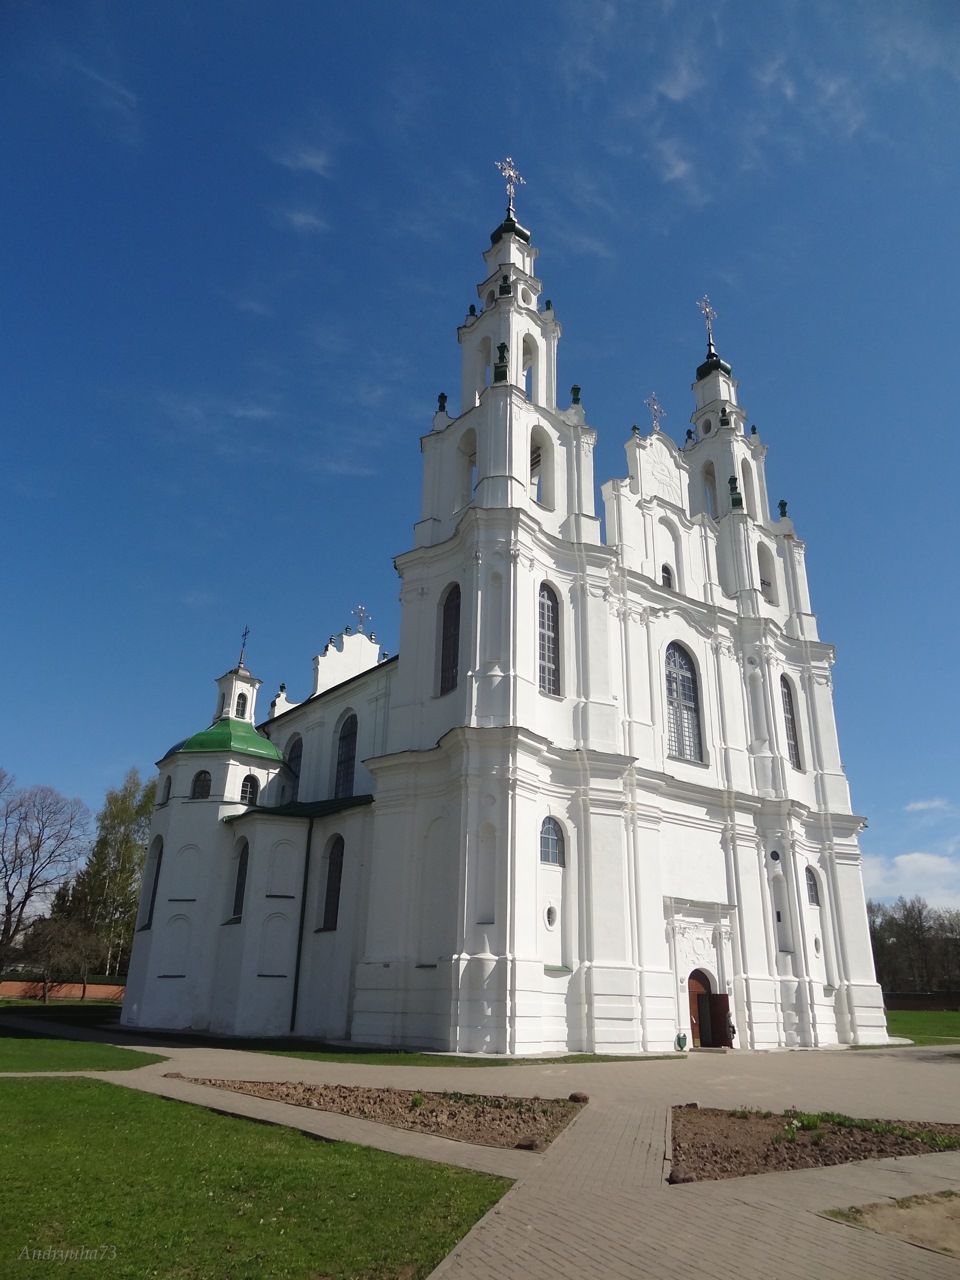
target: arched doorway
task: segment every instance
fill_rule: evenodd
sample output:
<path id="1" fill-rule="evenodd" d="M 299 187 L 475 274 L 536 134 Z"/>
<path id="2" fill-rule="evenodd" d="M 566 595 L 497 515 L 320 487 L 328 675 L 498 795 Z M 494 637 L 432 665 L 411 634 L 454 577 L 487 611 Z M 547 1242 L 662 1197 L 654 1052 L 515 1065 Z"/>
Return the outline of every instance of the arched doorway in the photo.
<path id="1" fill-rule="evenodd" d="M 695 969 L 689 975 L 687 983 L 689 1001 L 692 1047 L 701 1048 L 732 1047 L 732 1041 L 728 1032 L 729 998 L 726 994 L 717 994 L 712 991 L 710 978 L 702 969 Z"/>

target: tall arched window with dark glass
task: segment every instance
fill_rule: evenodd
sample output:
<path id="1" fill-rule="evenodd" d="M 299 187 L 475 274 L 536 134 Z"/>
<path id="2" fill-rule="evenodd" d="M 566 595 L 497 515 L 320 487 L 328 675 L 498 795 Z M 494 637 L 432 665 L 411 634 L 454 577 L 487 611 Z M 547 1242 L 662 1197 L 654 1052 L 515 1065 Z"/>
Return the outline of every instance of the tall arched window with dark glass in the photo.
<path id="1" fill-rule="evenodd" d="M 292 777 L 291 802 L 297 801 L 299 796 L 300 777 L 302 764 L 303 742 L 301 737 L 297 736 L 287 747 L 286 756 L 286 763 Z"/>
<path id="2" fill-rule="evenodd" d="M 555 593 L 549 585 L 542 583 L 539 592 L 538 664 L 539 690 L 545 693 L 559 696 L 561 691 L 560 648 L 560 615 L 559 602 Z"/>
<path id="3" fill-rule="evenodd" d="M 443 604 L 441 622 L 441 648 L 439 693 L 443 695 L 457 688 L 458 678 L 460 638 L 461 591 L 459 584 L 454 583 L 448 590 Z"/>
<path id="4" fill-rule="evenodd" d="M 332 931 L 337 930 L 340 900 L 344 851 L 344 842 L 342 837 L 338 835 L 333 839 L 326 861 L 326 875 L 322 919 L 319 931 Z"/>
<path id="5" fill-rule="evenodd" d="M 246 693 L 239 693 L 237 697 L 235 714 L 237 718 L 242 719 L 246 717 L 248 700 Z"/>
<path id="6" fill-rule="evenodd" d="M 781 689 L 786 735 L 787 750 L 791 765 L 798 770 L 802 769 L 800 750 L 792 688 L 787 677 L 781 676 Z"/>
<path id="7" fill-rule="evenodd" d="M 670 643 L 666 653 L 666 690 L 668 745 L 668 754 L 675 758 L 702 762 L 703 756 L 700 720 L 699 696 L 695 666 L 691 657 L 683 647 L 676 643 Z"/>
<path id="8" fill-rule="evenodd" d="M 233 901 L 232 919 L 236 920 L 242 918 L 249 857 L 249 849 L 248 842 L 243 841 L 238 858 Z"/>
<path id="9" fill-rule="evenodd" d="M 339 733 L 334 793 L 334 798 L 342 798 L 351 797 L 354 793 L 354 780 L 358 727 L 357 716 L 351 714 L 343 724 Z"/>

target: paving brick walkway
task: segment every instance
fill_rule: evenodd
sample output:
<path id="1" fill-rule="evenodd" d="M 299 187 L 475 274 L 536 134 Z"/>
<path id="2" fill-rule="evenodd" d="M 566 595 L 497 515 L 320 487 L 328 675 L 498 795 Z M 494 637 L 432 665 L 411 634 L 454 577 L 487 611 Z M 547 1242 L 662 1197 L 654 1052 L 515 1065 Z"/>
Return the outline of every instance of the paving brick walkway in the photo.
<path id="1" fill-rule="evenodd" d="M 87 1074 L 127 1086 L 312 1133 L 512 1177 L 515 1185 L 434 1272 L 431 1280 L 653 1280 L 690 1273 L 712 1280 L 845 1280 L 865 1273 L 872 1280 L 960 1280 L 960 1261 L 826 1218 L 822 1211 L 960 1186 L 960 1152 L 676 1186 L 664 1182 L 670 1108 L 675 1103 L 697 1101 L 703 1106 L 832 1109 L 863 1117 L 960 1121 L 960 1056 L 956 1049 L 897 1049 L 862 1052 L 696 1054 L 667 1061 L 486 1067 L 394 1067 L 288 1059 L 233 1050 L 150 1043 L 144 1038 L 141 1047 L 165 1054 L 170 1060 L 132 1071 Z M 510 1094 L 562 1097 L 577 1089 L 590 1094 L 591 1102 L 544 1154 L 491 1150 L 202 1086 L 170 1076 L 171 1071 L 195 1077 L 340 1083 Z M 125 1040 L 61 1027 L 58 1031 L 74 1038 Z"/>

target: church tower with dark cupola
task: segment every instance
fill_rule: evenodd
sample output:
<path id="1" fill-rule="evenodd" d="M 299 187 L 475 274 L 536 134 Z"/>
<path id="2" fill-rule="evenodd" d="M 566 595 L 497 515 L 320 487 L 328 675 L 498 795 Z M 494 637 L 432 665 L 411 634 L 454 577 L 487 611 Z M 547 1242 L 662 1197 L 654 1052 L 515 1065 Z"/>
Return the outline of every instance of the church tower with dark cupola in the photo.
<path id="1" fill-rule="evenodd" d="M 281 686 L 265 723 L 254 726 L 257 682 L 241 663 L 221 678 L 215 723 L 163 756 L 162 783 L 124 1019 L 129 1024 L 307 1037 L 496 1054 L 668 1051 L 685 1045 L 722 1046 L 764 1048 L 884 1042 L 887 1034 L 872 962 L 854 814 L 840 760 L 832 697 L 833 648 L 819 639 L 806 581 L 803 547 L 783 500 L 770 513 L 763 442 L 741 406 L 731 364 L 717 352 L 709 299 L 699 304 L 707 325 L 707 356 L 696 369 L 691 427 L 680 445 L 663 432 L 657 396 L 650 397 L 653 430 L 628 434 L 625 476 L 602 485 L 603 525 L 595 505 L 592 429 L 577 386 L 557 397 L 560 322 L 536 272 L 538 252 L 513 203 L 520 175 L 507 159 L 507 214 L 492 233 L 475 299 L 457 332 L 463 362 L 458 413 L 444 393 L 422 440 L 423 492 L 411 548 L 394 560 L 401 580 L 400 655 L 387 661 L 358 609 L 359 630 L 330 637 L 300 695 Z"/>

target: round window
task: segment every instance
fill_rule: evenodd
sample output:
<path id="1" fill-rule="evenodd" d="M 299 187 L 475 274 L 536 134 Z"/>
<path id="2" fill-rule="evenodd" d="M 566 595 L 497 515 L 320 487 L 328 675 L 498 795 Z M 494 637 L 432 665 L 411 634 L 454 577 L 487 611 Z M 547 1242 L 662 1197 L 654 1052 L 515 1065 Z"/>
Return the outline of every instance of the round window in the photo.
<path id="1" fill-rule="evenodd" d="M 814 941 L 815 954 L 819 957 L 821 953 L 821 942 L 818 936 Z"/>
<path id="2" fill-rule="evenodd" d="M 545 915 L 546 924 L 550 928 L 555 927 L 557 920 L 557 911 L 555 906 L 551 905 L 547 908 Z"/>
<path id="3" fill-rule="evenodd" d="M 486 297 L 485 303 L 487 307 L 492 307 L 495 301 L 495 293 L 491 290 Z"/>
<path id="4" fill-rule="evenodd" d="M 521 297 L 524 304 L 528 306 L 532 305 L 532 296 L 529 290 L 524 287 L 521 292 Z"/>
<path id="5" fill-rule="evenodd" d="M 703 428 L 703 434 L 705 435 L 709 434 L 712 430 L 712 424 L 709 419 L 704 421 Z"/>

